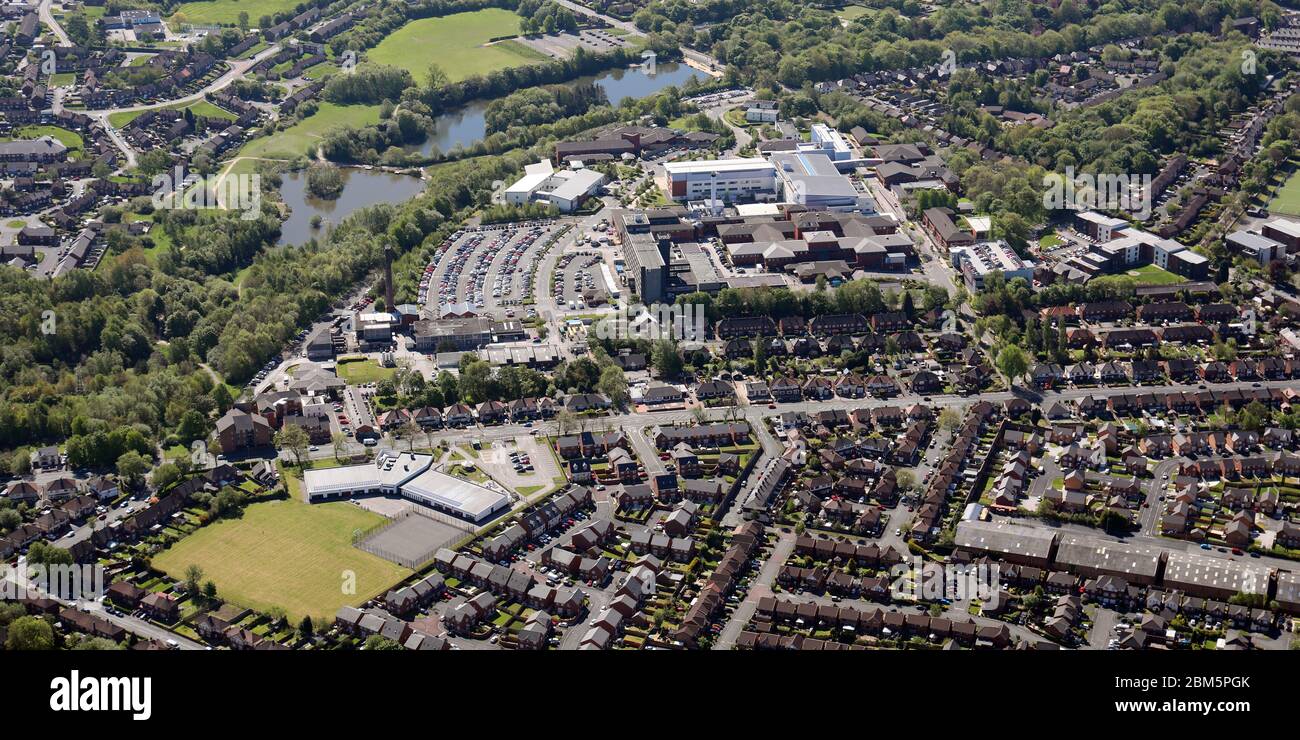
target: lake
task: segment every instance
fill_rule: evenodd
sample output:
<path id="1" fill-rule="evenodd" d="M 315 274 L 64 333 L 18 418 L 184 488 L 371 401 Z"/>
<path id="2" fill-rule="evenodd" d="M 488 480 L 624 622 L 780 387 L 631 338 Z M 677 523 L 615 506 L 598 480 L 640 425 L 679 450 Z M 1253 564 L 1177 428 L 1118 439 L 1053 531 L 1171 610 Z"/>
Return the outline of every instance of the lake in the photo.
<path id="1" fill-rule="evenodd" d="M 603 89 L 610 102 L 616 104 L 626 97 L 641 98 L 656 93 L 670 86 L 683 86 L 688 80 L 703 77 L 703 73 L 685 64 L 666 63 L 657 65 L 656 75 L 651 76 L 639 67 L 608 70 L 599 74 L 580 77 L 566 84 L 576 85 L 593 82 Z M 421 144 L 404 147 L 407 151 L 417 151 L 427 157 L 435 147 L 442 152 L 447 152 L 458 146 L 466 147 L 475 144 L 486 136 L 485 112 L 491 101 L 477 100 L 469 103 L 463 107 L 435 118 L 435 132 Z"/>
<path id="2" fill-rule="evenodd" d="M 380 171 L 351 168 L 340 168 L 345 184 L 339 199 L 325 200 L 308 195 L 306 187 L 307 179 L 305 171 L 284 174 L 280 191 L 282 201 L 291 208 L 291 215 L 282 225 L 278 246 L 303 244 L 325 232 L 325 228 L 311 229 L 311 218 L 319 214 L 323 220 L 336 225 L 349 215 L 362 208 L 382 203 L 401 203 L 420 193 L 426 184 L 417 177 Z"/>

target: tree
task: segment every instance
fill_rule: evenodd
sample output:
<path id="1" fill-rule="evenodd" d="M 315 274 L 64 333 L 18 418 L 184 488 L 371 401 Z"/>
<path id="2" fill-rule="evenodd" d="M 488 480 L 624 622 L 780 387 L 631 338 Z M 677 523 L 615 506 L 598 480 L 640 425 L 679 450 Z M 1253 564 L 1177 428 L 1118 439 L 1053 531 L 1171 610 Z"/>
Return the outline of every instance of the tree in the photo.
<path id="1" fill-rule="evenodd" d="M 125 487 L 129 490 L 138 490 L 151 466 L 149 461 L 136 451 L 132 450 L 125 453 L 117 458 L 116 465 L 117 472 Z"/>
<path id="2" fill-rule="evenodd" d="M 408 442 L 408 451 L 413 452 L 414 441 L 420 430 L 419 425 L 415 422 L 414 418 L 407 418 L 401 427 L 401 432 Z"/>
<path id="3" fill-rule="evenodd" d="M 680 375 L 683 366 L 683 362 L 678 350 L 676 343 L 668 339 L 655 340 L 651 354 L 651 362 L 662 379 L 673 379 Z"/>
<path id="4" fill-rule="evenodd" d="M 179 480 L 182 474 L 180 469 L 176 463 L 168 462 L 161 465 L 152 472 L 151 479 L 152 483 L 155 489 L 162 491 Z"/>
<path id="5" fill-rule="evenodd" d="M 365 641 L 363 649 L 375 651 L 398 651 L 403 650 L 402 646 L 392 640 L 380 635 L 372 635 Z"/>
<path id="6" fill-rule="evenodd" d="M 765 377 L 767 366 L 767 349 L 766 344 L 761 337 L 754 340 L 753 344 L 754 366 L 754 375 L 759 378 Z"/>
<path id="7" fill-rule="evenodd" d="M 214 387 L 211 394 L 214 403 L 218 413 L 223 414 L 230 409 L 233 404 L 234 400 L 228 387 L 223 383 L 217 383 Z"/>
<path id="8" fill-rule="evenodd" d="M 12 453 L 9 462 L 9 472 L 15 477 L 23 477 L 30 473 L 31 469 L 31 461 L 30 454 L 26 448 L 19 448 Z"/>
<path id="9" fill-rule="evenodd" d="M 314 625 L 309 615 L 303 617 L 298 626 L 298 633 L 303 639 L 310 638 L 314 633 Z"/>
<path id="10" fill-rule="evenodd" d="M 1008 344 L 1001 349 L 996 358 L 996 364 L 998 368 L 1007 379 L 1009 384 L 1013 385 L 1021 377 L 1028 372 L 1028 361 L 1024 352 L 1019 346 Z"/>
<path id="11" fill-rule="evenodd" d="M 30 546 L 27 555 L 27 564 L 32 565 L 70 565 L 74 562 L 69 550 L 38 540 Z"/>
<path id="12" fill-rule="evenodd" d="M 334 432 L 331 437 L 335 459 L 340 460 L 343 452 L 346 448 L 346 436 L 341 432 Z"/>
<path id="13" fill-rule="evenodd" d="M 83 637 L 75 642 L 77 643 L 70 649 L 80 651 L 100 651 L 121 650 L 125 647 L 104 638 L 94 637 Z"/>
<path id="14" fill-rule="evenodd" d="M 218 590 L 214 581 L 210 580 L 203 583 L 202 592 L 204 596 L 210 603 L 217 599 Z"/>
<path id="15" fill-rule="evenodd" d="M 446 73 L 438 64 L 435 63 L 428 66 L 426 74 L 426 86 L 431 89 L 436 89 L 444 87 L 448 85 L 450 80 Z"/>
<path id="16" fill-rule="evenodd" d="M 310 439 L 305 429 L 296 425 L 286 424 L 275 436 L 276 445 L 282 449 L 290 451 L 294 455 L 296 463 L 300 468 L 310 445 Z"/>
<path id="17" fill-rule="evenodd" d="M 8 628 L 8 633 L 5 645 L 6 649 L 18 651 L 46 651 L 54 649 L 54 631 L 49 623 L 37 616 L 24 616 L 13 621 Z"/>
<path id="18" fill-rule="evenodd" d="M 556 424 L 558 434 L 565 435 L 575 428 L 577 421 L 577 417 L 573 412 L 566 410 L 560 410 L 556 416 Z"/>
<path id="19" fill-rule="evenodd" d="M 914 489 L 917 481 L 915 473 L 909 470 L 903 469 L 899 469 L 896 473 L 896 483 L 898 488 L 903 491 L 910 491 Z"/>
<path id="20" fill-rule="evenodd" d="M 147 177 L 151 177 L 156 174 L 163 172 L 172 165 L 171 156 L 162 148 L 156 148 L 148 151 L 141 155 L 138 161 L 138 169 Z M 176 183 L 175 186 L 179 188 L 181 183 Z"/>
<path id="21" fill-rule="evenodd" d="M 598 391 L 608 397 L 614 405 L 621 407 L 629 401 L 628 385 L 625 373 L 618 366 L 610 364 L 601 371 L 600 379 L 597 385 Z"/>
<path id="22" fill-rule="evenodd" d="M 951 432 L 959 426 L 961 422 L 961 417 L 960 413 L 957 409 L 950 407 L 946 407 L 938 414 L 938 424 L 941 429 Z"/>
<path id="23" fill-rule="evenodd" d="M 191 594 L 195 594 L 199 593 L 203 572 L 202 568 L 196 564 L 190 564 L 185 571 L 185 576 L 186 590 Z"/>

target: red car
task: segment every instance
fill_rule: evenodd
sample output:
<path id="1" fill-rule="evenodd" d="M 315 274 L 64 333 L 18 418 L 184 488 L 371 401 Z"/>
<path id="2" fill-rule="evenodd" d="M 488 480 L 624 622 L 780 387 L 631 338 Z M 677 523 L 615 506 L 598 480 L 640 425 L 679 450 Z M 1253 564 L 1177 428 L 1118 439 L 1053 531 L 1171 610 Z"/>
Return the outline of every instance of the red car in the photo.
<path id="1" fill-rule="evenodd" d="M 1242 550 L 1238 548 L 1231 548 L 1231 553 L 1235 555 L 1239 555 L 1239 556 L 1244 554 Z"/>

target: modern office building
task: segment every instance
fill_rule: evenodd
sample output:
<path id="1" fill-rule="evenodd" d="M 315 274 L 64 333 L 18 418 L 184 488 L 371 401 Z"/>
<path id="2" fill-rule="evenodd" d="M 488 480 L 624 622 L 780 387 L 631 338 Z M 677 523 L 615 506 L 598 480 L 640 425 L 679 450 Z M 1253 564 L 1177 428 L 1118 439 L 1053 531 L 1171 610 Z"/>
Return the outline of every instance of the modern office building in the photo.
<path id="1" fill-rule="evenodd" d="M 845 138 L 840 132 L 823 123 L 819 123 L 811 125 L 810 136 L 810 142 L 801 142 L 797 148 L 801 151 L 822 153 L 834 162 L 844 162 L 854 158 L 854 151 Z"/>
<path id="2" fill-rule="evenodd" d="M 605 181 L 604 175 L 598 171 L 582 168 L 556 170 L 549 161 L 544 160 L 525 167 L 525 175 L 506 189 L 505 202 L 512 205 L 525 205 L 531 203 L 541 203 L 556 206 L 561 212 L 570 213 L 577 209 L 588 198 L 595 194 Z"/>
<path id="3" fill-rule="evenodd" d="M 968 246 L 954 247 L 950 253 L 954 267 L 961 271 L 968 290 L 973 293 L 983 289 L 986 276 L 993 271 L 1001 272 L 1008 281 L 1021 277 L 1032 284 L 1034 269 L 1034 265 L 1023 260 L 1004 240 L 991 241 L 978 242 Z"/>
<path id="4" fill-rule="evenodd" d="M 781 184 L 781 198 L 784 202 L 804 206 L 811 210 L 856 211 L 871 214 L 876 212 L 876 203 L 867 192 L 856 185 L 850 177 L 840 172 L 832 158 L 822 151 L 797 151 L 777 152 L 770 156 Z"/>
<path id="5" fill-rule="evenodd" d="M 1276 218 L 1262 225 L 1261 230 L 1262 235 L 1283 244 L 1288 252 L 1294 252 L 1300 249 L 1300 223 L 1282 218 Z"/>
<path id="6" fill-rule="evenodd" d="M 670 162 L 664 164 L 665 188 L 670 198 L 677 202 L 687 201 L 710 200 L 725 203 L 775 200 L 778 195 L 778 181 L 775 164 L 761 158 L 735 158 L 731 159 Z"/>

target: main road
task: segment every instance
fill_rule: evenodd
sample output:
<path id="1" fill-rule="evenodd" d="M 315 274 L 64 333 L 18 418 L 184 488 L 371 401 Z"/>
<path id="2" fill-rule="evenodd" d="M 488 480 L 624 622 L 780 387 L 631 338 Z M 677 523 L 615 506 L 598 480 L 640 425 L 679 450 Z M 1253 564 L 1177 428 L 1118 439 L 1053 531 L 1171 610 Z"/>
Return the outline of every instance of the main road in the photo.
<path id="1" fill-rule="evenodd" d="M 145 111 L 200 101 L 207 95 L 221 90 L 245 75 L 250 68 L 264 59 L 279 52 L 281 48 L 279 44 L 274 44 L 247 59 L 241 60 L 227 60 L 230 69 L 218 78 L 194 93 L 180 98 L 154 103 L 145 103 L 115 108 L 83 111 L 89 115 L 106 119 L 109 114 L 127 112 Z"/>
<path id="2" fill-rule="evenodd" d="M 664 411 L 641 411 L 587 419 L 586 429 L 617 428 L 628 432 L 650 426 L 691 424 L 703 419 L 709 421 L 744 420 L 761 427 L 764 416 L 774 416 L 787 412 L 815 413 L 821 411 L 910 405 L 920 403 L 936 407 L 964 407 L 981 400 L 1001 404 L 1013 398 L 1025 398 L 1025 392 L 997 391 L 970 395 L 944 394 L 925 395 L 906 393 L 888 398 L 835 398 L 822 401 L 805 401 L 775 404 L 775 408 L 759 405 Z M 1156 386 L 1123 386 L 1063 389 L 1050 391 L 1033 391 L 1030 399 L 1045 409 L 1055 402 L 1069 402 L 1091 396 L 1103 398 L 1137 392 L 1150 393 L 1195 390 L 1202 385 L 1211 390 L 1241 389 L 1240 383 L 1207 383 L 1203 384 L 1167 384 Z M 516 423 L 445 430 L 428 435 L 433 440 L 464 441 L 468 438 L 476 438 L 484 442 L 507 440 L 532 434 L 553 436 L 561 434 L 558 420 L 535 422 L 529 428 Z M 1296 380 L 1262 381 L 1259 386 L 1265 388 L 1300 388 Z M 323 448 L 308 456 L 314 459 L 327 459 L 333 456 L 333 450 Z M 363 452 L 364 447 L 349 440 L 350 452 Z M 575 425 L 562 433 L 574 433 L 580 430 Z M 755 431 L 761 442 L 765 431 Z"/>
<path id="3" fill-rule="evenodd" d="M 52 9 L 53 0 L 40 0 L 38 8 L 38 13 L 40 21 L 51 29 L 57 40 L 60 46 L 71 46 L 73 45 L 64 29 L 62 28 L 57 19 L 53 16 Z"/>
<path id="4" fill-rule="evenodd" d="M 92 602 L 88 600 L 76 601 L 61 598 L 45 592 L 40 586 L 21 576 L 18 570 L 6 568 L 0 569 L 0 580 L 6 581 L 26 592 L 46 595 L 64 607 L 80 609 L 104 619 L 140 637 L 166 644 L 174 643 L 179 649 L 192 650 L 201 650 L 206 649 L 204 645 L 137 617 L 129 615 L 116 616 L 103 611 L 101 596 Z"/>
<path id="5" fill-rule="evenodd" d="M 588 7 L 571 0 L 555 0 L 556 3 L 571 10 L 578 15 L 584 15 L 598 18 L 615 28 L 619 29 L 633 36 L 642 37 L 647 35 L 635 26 L 633 22 L 619 20 L 610 16 L 602 14 Z M 682 50 L 685 57 L 689 60 L 715 71 L 721 68 L 720 62 L 706 53 L 683 47 Z"/>

